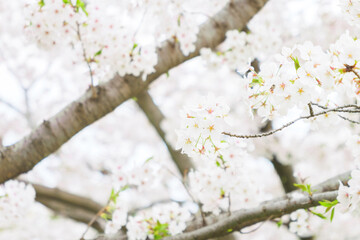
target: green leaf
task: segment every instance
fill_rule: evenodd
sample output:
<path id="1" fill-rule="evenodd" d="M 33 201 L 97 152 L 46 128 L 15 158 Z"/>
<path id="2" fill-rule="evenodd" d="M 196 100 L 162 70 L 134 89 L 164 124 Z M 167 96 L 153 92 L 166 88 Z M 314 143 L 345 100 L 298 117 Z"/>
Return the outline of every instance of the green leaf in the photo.
<path id="1" fill-rule="evenodd" d="M 107 220 L 111 219 L 111 215 L 110 215 L 106 213 L 102 213 L 100 216 L 102 219 Z"/>
<path id="2" fill-rule="evenodd" d="M 132 49 L 132 51 L 135 50 L 138 45 L 137 43 L 134 43 Z"/>
<path id="3" fill-rule="evenodd" d="M 346 70 L 344 69 L 338 69 L 339 73 L 342 74 L 346 73 Z"/>
<path id="4" fill-rule="evenodd" d="M 335 209 L 336 208 L 333 208 L 331 212 L 330 221 L 331 223 L 334 217 Z"/>
<path id="5" fill-rule="evenodd" d="M 84 12 L 86 16 L 88 16 L 88 12 L 86 10 L 86 6 L 85 2 L 84 2 L 81 0 L 77 0 L 76 3 L 76 12 L 78 12 L 80 8 L 83 12 Z"/>
<path id="6" fill-rule="evenodd" d="M 115 191 L 113 188 L 111 191 L 111 195 L 110 193 L 109 201 L 112 202 L 116 203 L 118 197 L 120 193 L 121 192 L 127 190 L 125 189 L 129 189 L 127 188 L 130 186 L 126 185 L 125 186 L 121 188 L 121 189 L 116 192 Z"/>
<path id="7" fill-rule="evenodd" d="M 225 192 L 223 188 L 220 189 L 220 194 L 221 198 L 224 198 L 225 196 Z"/>
<path id="8" fill-rule="evenodd" d="M 180 14 L 177 19 L 177 23 L 180 28 L 181 25 L 181 14 Z"/>
<path id="9" fill-rule="evenodd" d="M 165 223 L 163 224 L 158 221 L 157 221 L 155 226 L 153 227 L 152 232 L 154 236 L 154 239 L 161 239 L 167 236 L 171 236 L 170 235 L 168 231 L 168 223 Z M 151 234 L 151 231 L 150 232 Z"/>
<path id="10" fill-rule="evenodd" d="M 323 214 L 315 212 L 310 210 L 311 213 L 317 216 L 322 219 L 326 220 L 327 219 L 326 216 L 323 215 Z"/>
<path id="11" fill-rule="evenodd" d="M 294 183 L 294 186 L 301 189 L 301 190 L 306 192 L 307 189 L 305 185 L 303 184 L 298 184 Z"/>
<path id="12" fill-rule="evenodd" d="M 297 71 L 300 67 L 299 61 L 297 57 L 296 58 L 292 57 L 290 58 L 294 61 L 294 65 L 296 70 Z"/>
<path id="13" fill-rule="evenodd" d="M 312 195 L 311 185 L 309 184 L 304 185 L 306 184 L 296 184 L 295 182 L 294 186 L 300 189 L 305 192 L 306 192 L 310 195 Z"/>
<path id="14" fill-rule="evenodd" d="M 231 229 L 227 229 L 227 232 L 232 232 L 234 230 L 230 228 Z"/>
<path id="15" fill-rule="evenodd" d="M 218 162 L 220 161 L 216 161 L 217 168 L 218 167 L 220 167 L 222 165 Z"/>
<path id="16" fill-rule="evenodd" d="M 323 201 L 319 201 L 319 204 L 327 208 L 331 207 L 329 208 L 333 207 L 338 204 L 338 200 L 331 201 L 325 200 Z"/>
<path id="17" fill-rule="evenodd" d="M 281 219 L 276 223 L 279 228 L 281 227 L 283 223 Z"/>
<path id="18" fill-rule="evenodd" d="M 113 188 L 111 191 L 111 192 L 109 200 L 115 203 L 116 203 L 118 192 L 117 194 Z"/>
<path id="19" fill-rule="evenodd" d="M 38 5 L 40 6 L 40 10 L 44 5 L 45 7 L 45 3 L 44 0 L 40 0 L 38 3 Z"/>
<path id="20" fill-rule="evenodd" d="M 310 184 L 306 184 L 306 192 L 308 192 L 311 196 L 312 191 L 311 190 L 311 185 Z"/>
<path id="21" fill-rule="evenodd" d="M 263 81 L 262 77 L 258 76 L 258 78 L 253 78 L 251 84 L 250 82 L 250 87 L 252 87 L 256 85 L 258 85 L 262 86 L 264 83 L 264 79 Z"/>
<path id="22" fill-rule="evenodd" d="M 94 54 L 94 57 L 101 55 L 102 51 L 102 49 L 100 50 Z"/>
<path id="23" fill-rule="evenodd" d="M 145 163 L 147 163 L 153 159 L 155 157 L 151 156 L 153 157 L 148 157 L 150 158 L 146 159 Z"/>
<path id="24" fill-rule="evenodd" d="M 69 0 L 63 0 L 63 2 L 65 5 L 68 4 L 72 5 L 71 1 Z"/>
<path id="25" fill-rule="evenodd" d="M 51 220 L 55 220 L 60 219 L 60 216 L 56 214 L 53 214 L 50 218 Z"/>

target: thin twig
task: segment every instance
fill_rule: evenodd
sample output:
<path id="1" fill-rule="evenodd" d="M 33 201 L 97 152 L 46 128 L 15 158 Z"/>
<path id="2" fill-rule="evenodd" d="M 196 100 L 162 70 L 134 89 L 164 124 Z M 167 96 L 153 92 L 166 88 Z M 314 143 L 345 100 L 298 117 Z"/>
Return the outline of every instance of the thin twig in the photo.
<path id="1" fill-rule="evenodd" d="M 360 124 L 360 121 L 356 121 L 348 118 L 339 114 L 337 114 L 338 116 L 344 120 L 348 121 L 355 124 Z M 328 108 L 319 104 L 315 103 L 310 103 L 310 104 L 318 107 L 322 109 L 328 109 Z M 357 106 L 355 105 L 356 106 L 351 106 L 353 107 Z"/>
<path id="2" fill-rule="evenodd" d="M 110 201 L 111 200 L 109 200 L 106 205 L 97 212 L 97 213 L 91 220 L 87 225 L 87 227 L 81 237 L 80 240 L 85 240 L 84 237 L 87 232 L 99 216 L 109 207 Z"/>
<path id="3" fill-rule="evenodd" d="M 353 69 L 350 71 L 353 72 L 358 78 L 359 79 L 360 79 L 360 75 Z"/>
<path id="4" fill-rule="evenodd" d="M 354 105 L 344 105 L 346 106 L 342 106 L 330 109 L 311 115 L 303 116 L 296 119 L 292 121 L 287 123 L 281 127 L 277 129 L 264 133 L 257 134 L 251 135 L 240 135 L 224 132 L 221 133 L 223 134 L 231 137 L 242 138 L 259 138 L 271 135 L 277 132 L 278 132 L 300 120 L 307 119 L 308 119 L 322 115 L 324 115 L 331 112 L 339 112 L 356 113 L 360 113 L 360 108 L 360 106 Z M 345 108 L 354 108 L 359 109 L 359 110 L 353 110 L 343 109 Z"/>
<path id="5" fill-rule="evenodd" d="M 353 120 L 338 114 L 338 116 L 344 120 L 348 121 L 355 124 L 360 124 L 360 122 L 358 121 Z"/>
<path id="6" fill-rule="evenodd" d="M 78 22 L 77 25 L 77 31 L 76 29 L 77 35 L 81 44 L 83 55 L 83 57 L 86 63 L 89 70 L 90 77 L 91 81 L 91 86 L 90 86 L 92 90 L 92 94 L 93 98 L 97 98 L 97 94 L 95 89 L 94 86 L 93 72 L 89 61 L 87 58 L 86 50 L 84 44 L 82 40 L 80 30 L 80 26 Z"/>
<path id="7" fill-rule="evenodd" d="M 134 40 L 137 34 L 141 28 L 146 15 L 148 10 L 148 8 L 146 8 L 143 14 L 138 26 L 133 35 L 133 38 Z"/>
<path id="8" fill-rule="evenodd" d="M 18 113 L 23 116 L 25 116 L 25 113 L 24 113 L 18 108 L 9 102 L 1 98 L 0 97 L 0 102 L 1 102 L 10 108 Z"/>
<path id="9" fill-rule="evenodd" d="M 310 102 L 311 105 L 316 106 L 322 109 L 328 109 L 328 108 L 317 103 Z"/>
<path id="10" fill-rule="evenodd" d="M 308 103 L 309 111 L 310 112 L 310 116 L 313 116 L 314 114 L 314 113 L 311 103 Z"/>

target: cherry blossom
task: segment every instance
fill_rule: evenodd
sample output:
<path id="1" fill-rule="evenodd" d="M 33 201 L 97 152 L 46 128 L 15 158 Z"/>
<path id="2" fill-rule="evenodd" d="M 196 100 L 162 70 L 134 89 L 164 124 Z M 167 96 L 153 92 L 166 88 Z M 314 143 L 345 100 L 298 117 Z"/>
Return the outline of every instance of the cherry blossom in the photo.
<path id="1" fill-rule="evenodd" d="M 0 228 L 4 229 L 5 228 L 9 228 L 22 218 L 22 217 L 34 203 L 35 197 L 35 192 L 34 188 L 30 185 L 17 181 L 13 180 L 9 180 L 2 185 L 0 185 L 0 211 L 1 215 L 0 220 Z"/>

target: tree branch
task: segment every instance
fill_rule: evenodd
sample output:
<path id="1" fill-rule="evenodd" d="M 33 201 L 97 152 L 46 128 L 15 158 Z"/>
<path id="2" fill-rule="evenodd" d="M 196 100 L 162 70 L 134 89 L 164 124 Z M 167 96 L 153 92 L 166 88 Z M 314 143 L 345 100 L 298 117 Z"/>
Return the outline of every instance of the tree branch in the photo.
<path id="1" fill-rule="evenodd" d="M 286 165 L 281 163 L 275 153 L 274 152 L 271 159 L 269 159 L 273 166 L 282 184 L 285 194 L 298 189 L 293 185 L 297 182 L 295 176 L 294 178 L 294 173 L 292 165 Z M 272 130 L 272 122 L 269 120 L 267 120 L 264 125 L 260 128 L 260 133 L 268 132 Z"/>
<path id="2" fill-rule="evenodd" d="M 336 199 L 337 195 L 337 191 L 330 192 L 313 194 L 313 197 L 306 196 L 277 201 L 272 201 L 251 209 L 245 209 L 234 212 L 232 215 L 217 222 L 194 231 L 165 238 L 165 240 L 188 240 L 193 239 L 200 240 L 204 239 L 205 240 L 212 237 L 224 236 L 234 231 L 237 231 L 245 227 L 250 226 L 256 223 L 282 216 L 283 215 L 288 214 L 299 209 L 309 208 L 319 205 L 319 201 L 326 200 L 332 201 Z"/>
<path id="3" fill-rule="evenodd" d="M 50 188 L 40 185 L 36 184 L 32 184 L 36 192 L 36 200 L 52 210 L 57 214 L 73 219 L 80 222 L 86 223 L 90 222 L 93 217 L 103 206 L 97 203 L 90 199 L 72 194 L 66 192 L 56 188 Z M 97 219 L 93 226 L 93 227 L 100 232 L 104 232 L 105 222 L 103 219 Z"/>
<path id="4" fill-rule="evenodd" d="M 243 209 L 233 212 L 230 216 L 227 214 L 223 214 L 217 217 L 211 216 L 206 218 L 213 223 L 204 227 L 199 220 L 195 220 L 188 225 L 186 232 L 181 234 L 164 238 L 164 240 L 204 240 L 216 237 L 225 236 L 241 229 L 263 221 L 265 221 L 276 218 L 300 209 L 305 209 L 320 205 L 319 202 L 325 200 L 332 201 L 336 199 L 338 192 L 336 191 L 329 191 L 331 192 L 316 193 L 311 197 L 305 195 L 301 197 L 282 199 L 278 199 L 266 202 L 254 208 L 248 209 Z M 126 235 L 120 234 L 122 235 L 110 236 L 100 236 L 95 239 L 97 240 L 114 240 L 127 239 Z"/>
<path id="5" fill-rule="evenodd" d="M 222 42 L 225 38 L 225 34 L 228 30 L 235 29 L 242 29 L 251 18 L 263 7 L 267 0 L 232 0 L 220 11 L 213 17 L 200 26 L 197 40 L 195 44 L 197 49 L 187 56 L 183 55 L 178 44 L 170 40 L 163 43 L 161 47 L 157 49 L 158 58 L 158 62 L 155 68 L 156 72 L 148 76 L 144 83 L 140 77 L 129 76 L 121 77 L 117 75 L 107 82 L 94 87 L 98 96 L 94 100 L 91 88 L 81 97 L 67 106 L 53 117 L 39 125 L 35 130 L 18 142 L 0 151 L 0 183 L 2 183 L 32 169 L 37 163 L 55 151 L 81 130 L 114 110 L 118 106 L 132 97 L 136 96 L 158 77 L 172 68 L 186 61 L 199 55 L 200 49 L 204 47 L 213 48 Z"/>
<path id="6" fill-rule="evenodd" d="M 314 193 L 312 198 L 305 195 L 302 197 L 293 197 L 293 193 L 302 192 L 299 190 L 289 193 L 285 196 L 261 203 L 258 207 L 247 209 L 243 209 L 233 212 L 229 217 L 228 213 L 224 213 L 217 216 L 212 215 L 205 218 L 209 226 L 203 227 L 201 219 L 196 219 L 188 223 L 185 233 L 165 238 L 168 240 L 194 239 L 198 240 L 222 236 L 232 233 L 227 231 L 229 229 L 236 231 L 259 222 L 266 221 L 290 213 L 299 209 L 312 207 L 319 205 L 318 201 L 325 199 L 331 201 L 335 200 L 337 196 L 337 190 L 339 187 L 339 181 L 341 181 L 345 186 L 350 178 L 350 171 L 331 178 L 319 184 L 312 187 Z M 118 235 L 112 236 L 99 235 L 95 240 L 126 240 L 127 236 L 122 233 Z"/>
<path id="7" fill-rule="evenodd" d="M 293 167 L 290 165 L 286 165 L 279 162 L 276 156 L 277 155 L 273 155 L 271 161 L 274 167 L 274 168 L 278 175 L 281 181 L 285 194 L 298 189 L 293 185 L 297 182 L 296 179 L 293 174 L 294 174 Z"/>
<path id="8" fill-rule="evenodd" d="M 180 150 L 176 151 L 166 139 L 165 136 L 165 132 L 161 128 L 160 124 L 165 118 L 163 114 L 160 109 L 156 105 L 150 95 L 147 91 L 144 91 L 138 95 L 136 101 L 138 105 L 142 110 L 145 114 L 150 122 L 156 130 L 158 134 L 161 138 L 165 144 L 173 160 L 176 165 L 182 176 L 191 168 L 195 168 L 191 161 L 190 158 L 183 154 L 182 154 Z"/>

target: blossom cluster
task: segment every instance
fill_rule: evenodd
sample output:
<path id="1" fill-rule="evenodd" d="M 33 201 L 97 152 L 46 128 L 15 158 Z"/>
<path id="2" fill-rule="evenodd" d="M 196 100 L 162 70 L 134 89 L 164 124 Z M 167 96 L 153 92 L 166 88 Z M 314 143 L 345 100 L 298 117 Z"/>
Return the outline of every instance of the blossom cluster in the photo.
<path id="1" fill-rule="evenodd" d="M 140 192 L 143 192 L 150 189 L 155 185 L 156 181 L 162 180 L 158 177 L 159 173 L 159 169 L 145 161 L 143 165 L 135 167 L 130 170 L 125 170 L 123 166 L 119 166 L 114 169 L 112 173 L 112 182 L 113 186 L 109 204 L 106 210 L 107 213 L 105 219 L 111 218 L 106 224 L 105 233 L 110 234 L 116 233 L 121 227 L 126 225 L 127 221 L 128 211 L 129 210 L 127 204 L 121 201 L 121 192 L 129 188 L 135 189 Z"/>
<path id="2" fill-rule="evenodd" d="M 338 208 L 343 212 L 349 212 L 353 214 L 359 216 L 360 214 L 360 210 L 359 212 L 360 206 L 360 170 L 356 169 L 351 172 L 351 178 L 348 182 L 348 186 L 346 186 L 341 183 L 338 191 L 338 195 L 337 200 L 339 201 Z"/>
<path id="3" fill-rule="evenodd" d="M 156 46 L 160 44 L 162 40 L 169 39 L 180 46 L 183 55 L 188 55 L 195 50 L 195 44 L 200 26 L 194 22 L 194 14 L 186 10 L 193 7 L 191 1 L 169 1 L 160 0 L 155 3 L 148 1 L 134 1 L 122 2 L 107 0 L 100 4 L 96 1 L 76 1 L 76 5 L 73 1 L 42 0 L 42 1 L 30 1 L 26 4 L 25 15 L 28 20 L 25 26 L 25 30 L 29 38 L 38 44 L 40 48 L 61 50 L 72 47 L 76 53 L 76 57 L 69 60 L 75 63 L 81 63 L 86 62 L 91 68 L 91 75 L 99 81 L 107 80 L 117 73 L 121 76 L 128 74 L 139 76 L 145 79 L 147 75 L 155 71 L 154 67 L 157 63 Z M 209 4 L 217 9 L 223 6 L 227 1 L 212 0 Z M 148 27 L 146 21 L 149 17 L 154 24 Z M 140 19 L 136 25 L 134 19 Z"/>
<path id="4" fill-rule="evenodd" d="M 126 225 L 127 221 L 128 209 L 126 205 L 120 201 L 114 201 L 116 202 L 111 202 L 111 203 L 108 207 L 111 212 L 111 220 L 110 220 L 106 222 L 105 231 L 106 234 L 113 234 L 117 232 L 121 227 Z"/>
<path id="5" fill-rule="evenodd" d="M 118 166 L 118 167 L 114 169 L 112 176 L 113 188 L 116 192 L 128 186 L 137 188 L 140 191 L 144 190 L 151 187 L 156 179 L 160 180 L 155 177 L 158 175 L 158 169 L 154 168 L 154 165 L 144 163 L 144 165 L 134 168 L 130 170 L 125 170 L 122 166 Z"/>
<path id="6" fill-rule="evenodd" d="M 348 19 L 350 23 L 355 25 L 360 26 L 360 1 L 358 0 L 343 0 L 338 2 L 341 5 L 342 9 L 346 14 L 345 15 Z"/>
<path id="7" fill-rule="evenodd" d="M 290 109 L 295 108 L 301 109 L 309 112 L 308 104 L 312 102 L 325 106 L 337 106 L 345 103 L 349 103 L 360 99 L 360 90 L 359 67 L 357 64 L 360 59 L 360 40 L 351 37 L 347 33 L 342 35 L 338 41 L 330 47 L 329 52 L 324 52 L 319 46 L 315 46 L 310 42 L 296 45 L 292 48 L 283 48 L 282 54 L 275 57 L 275 61 L 265 63 L 261 65 L 261 69 L 259 74 L 252 70 L 248 75 L 246 79 L 249 92 L 249 104 L 252 109 L 257 109 L 259 115 L 265 118 L 271 119 L 275 116 L 283 116 L 287 114 Z M 347 98 L 340 98 L 345 95 Z"/>
<path id="8" fill-rule="evenodd" d="M 138 77 L 140 73 L 145 80 L 147 75 L 155 71 L 154 67 L 157 62 L 157 58 L 154 45 L 146 45 L 140 46 L 136 43 L 135 39 L 131 37 L 132 33 L 121 24 L 120 19 L 115 20 L 109 17 L 104 14 L 109 10 L 106 6 L 93 2 L 88 3 L 85 9 L 85 2 L 82 6 L 82 12 L 79 6 L 73 4 L 69 1 L 45 0 L 40 6 L 34 2 L 27 5 L 27 13 L 29 21 L 25 29 L 30 38 L 37 42 L 39 46 L 48 49 L 52 49 L 58 47 L 62 49 L 74 46 L 79 59 L 78 62 L 86 62 L 92 66 L 91 74 L 100 79 L 107 80 L 117 72 L 121 77 L 128 73 Z"/>
<path id="9" fill-rule="evenodd" d="M 181 128 L 177 131 L 178 139 L 176 149 L 181 148 L 183 153 L 187 154 L 191 157 L 197 159 L 210 159 L 215 160 L 219 154 L 221 149 L 226 148 L 227 144 L 224 140 L 222 134 L 227 125 L 226 121 L 229 108 L 222 98 L 216 98 L 212 95 L 208 95 L 207 97 L 202 98 L 198 105 L 187 107 L 181 112 L 182 118 Z"/>
<path id="10" fill-rule="evenodd" d="M 309 214 L 306 210 L 302 209 L 300 209 L 296 211 L 291 213 L 290 215 L 290 219 L 292 220 L 289 225 L 289 231 L 295 233 L 301 237 L 306 237 L 310 235 L 309 227 L 310 229 L 309 222 Z"/>
<path id="11" fill-rule="evenodd" d="M 126 226 L 128 231 L 128 235 L 129 239 L 134 240 L 144 240 L 148 238 L 153 239 L 159 239 L 166 236 L 179 234 L 185 230 L 186 226 L 186 222 L 191 220 L 191 215 L 189 211 L 182 207 L 178 204 L 173 202 L 168 204 L 157 205 L 150 209 L 142 211 L 138 213 L 134 216 L 129 217 L 129 220 Z"/>
<path id="12" fill-rule="evenodd" d="M 249 67 L 249 63 L 253 61 L 256 58 L 261 59 L 280 48 L 281 41 L 275 32 L 269 32 L 267 28 L 262 29 L 254 29 L 257 31 L 244 32 L 246 31 L 231 30 L 226 33 L 226 38 L 219 51 L 215 52 L 208 48 L 201 49 L 201 55 L 203 59 L 211 69 L 218 68 L 226 64 L 230 69 L 239 71 L 241 74 L 247 71 Z"/>
<path id="13" fill-rule="evenodd" d="M 254 202 L 256 194 L 258 194 L 258 188 L 253 186 L 253 178 L 249 177 L 249 169 L 246 165 L 249 158 L 247 151 L 249 146 L 242 140 L 229 138 L 222 133 L 230 126 L 229 107 L 222 98 L 217 98 L 210 94 L 206 97 L 201 98 L 198 105 L 185 107 L 181 113 L 182 117 L 181 127 L 177 132 L 178 137 L 177 148 L 181 148 L 183 153 L 185 153 L 194 160 L 194 165 L 198 168 L 191 170 L 188 176 L 190 187 L 190 191 L 195 200 L 201 203 L 202 211 L 212 213 L 217 215 L 221 212 L 228 211 L 251 205 Z"/>
<path id="14" fill-rule="evenodd" d="M 14 224 L 21 219 L 23 215 L 31 206 L 34 202 L 35 198 L 35 192 L 34 188 L 30 185 L 25 183 L 14 180 L 10 180 L 1 185 L 0 186 L 0 229 L 9 227 Z"/>
<path id="15" fill-rule="evenodd" d="M 249 177 L 249 169 L 244 163 L 245 154 L 243 154 L 244 150 L 239 148 L 233 147 L 226 151 L 230 154 L 225 154 L 221 156 L 216 164 L 208 164 L 200 169 L 191 171 L 188 176 L 190 185 L 190 190 L 195 198 L 201 203 L 203 212 L 208 212 L 217 215 L 222 212 L 226 212 L 236 210 L 242 208 L 251 206 L 257 203 L 257 198 L 259 189 L 255 186 L 253 177 Z"/>

